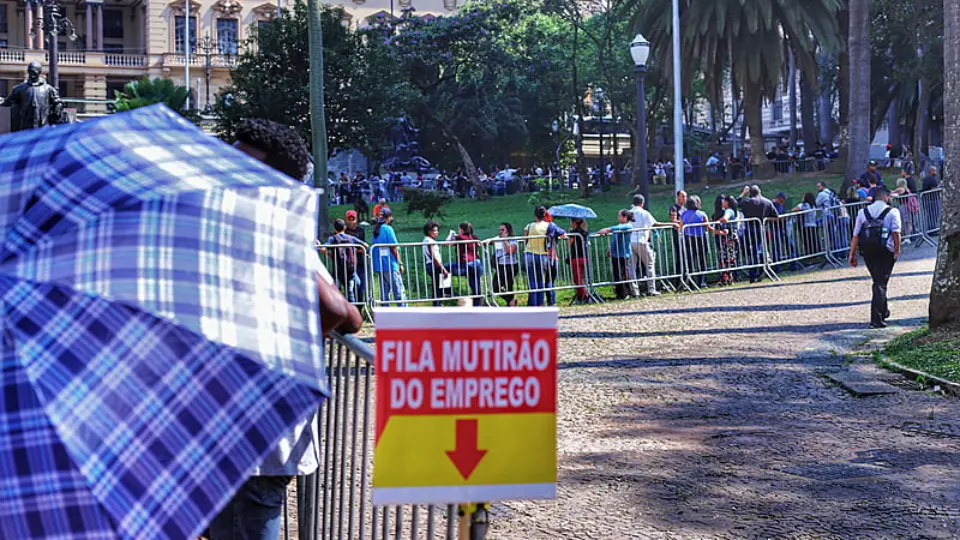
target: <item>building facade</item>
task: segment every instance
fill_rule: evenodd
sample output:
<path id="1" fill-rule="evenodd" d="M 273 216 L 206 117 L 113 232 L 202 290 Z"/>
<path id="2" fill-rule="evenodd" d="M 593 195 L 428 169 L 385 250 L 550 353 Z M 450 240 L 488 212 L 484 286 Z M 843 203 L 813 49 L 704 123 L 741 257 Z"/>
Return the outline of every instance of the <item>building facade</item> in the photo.
<path id="1" fill-rule="evenodd" d="M 128 82 L 145 76 L 170 78 L 180 85 L 186 84 L 186 43 L 192 43 L 189 58 L 189 84 L 199 109 L 214 101 L 218 90 L 229 82 L 229 74 L 244 41 L 252 29 L 269 22 L 276 16 L 278 8 L 292 5 L 293 0 L 190 0 L 189 40 L 186 34 L 187 0 L 66 0 L 61 3 L 66 17 L 74 24 L 76 37 L 58 36 L 60 90 L 68 105 L 83 114 L 98 114 L 105 110 L 104 100 L 109 99 Z M 0 0 L 0 96 L 7 96 L 11 88 L 24 80 L 26 64 L 37 60 L 46 68 L 49 60 L 45 45 L 48 41 L 42 29 L 43 7 L 29 0 Z M 344 24 L 361 27 L 411 8 L 420 16 L 434 17 L 455 11 L 458 0 L 360 0 L 323 2 L 345 8 Z"/>

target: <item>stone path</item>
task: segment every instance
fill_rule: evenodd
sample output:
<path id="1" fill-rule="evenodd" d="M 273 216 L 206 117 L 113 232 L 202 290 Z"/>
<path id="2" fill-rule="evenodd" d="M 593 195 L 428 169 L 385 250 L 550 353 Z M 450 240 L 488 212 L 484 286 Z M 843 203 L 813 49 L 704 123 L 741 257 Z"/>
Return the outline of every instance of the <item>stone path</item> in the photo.
<path id="1" fill-rule="evenodd" d="M 875 368 L 866 361 L 857 370 L 900 388 L 896 394 L 854 398 L 826 376 L 849 367 L 837 352 L 853 349 L 870 337 L 894 334 L 920 323 L 926 312 L 934 255 L 932 248 L 912 249 L 898 266 L 890 288 L 893 327 L 882 333 L 867 330 L 870 284 L 864 268 L 817 271 L 777 283 L 598 306 L 562 312 L 559 419 L 559 499 L 545 502 L 514 502 L 497 505 L 490 538 L 527 540 L 656 538 L 661 539 L 801 538 L 959 539 L 960 527 L 960 400 L 922 391 L 902 377 Z"/>

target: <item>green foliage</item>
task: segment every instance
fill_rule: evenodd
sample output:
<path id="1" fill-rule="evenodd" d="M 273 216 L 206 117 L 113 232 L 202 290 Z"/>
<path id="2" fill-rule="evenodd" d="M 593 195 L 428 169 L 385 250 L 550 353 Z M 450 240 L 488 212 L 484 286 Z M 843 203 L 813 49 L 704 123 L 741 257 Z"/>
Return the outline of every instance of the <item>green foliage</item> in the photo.
<path id="1" fill-rule="evenodd" d="M 173 81 L 169 79 L 158 78 L 152 79 L 145 77 L 126 84 L 122 91 L 115 91 L 116 107 L 117 112 L 124 112 L 139 108 L 162 103 L 174 111 L 191 120 L 196 120 L 196 114 L 186 111 L 187 101 L 190 91 L 185 87 L 175 85 Z"/>
<path id="2" fill-rule="evenodd" d="M 343 12 L 341 8 L 323 6 L 322 27 L 324 40 L 325 96 L 325 109 L 329 147 L 355 147 L 370 151 L 379 149 L 381 141 L 394 117 L 400 115 L 407 101 L 408 87 L 396 78 L 396 73 L 383 50 L 385 45 L 381 34 L 350 30 L 342 24 Z M 232 76 L 232 85 L 220 91 L 215 108 L 218 118 L 218 133 L 223 139 L 232 140 L 237 124 L 246 118 L 266 118 L 292 126 L 310 143 L 308 24 L 307 4 L 300 2 L 263 28 L 253 29 Z"/>
<path id="3" fill-rule="evenodd" d="M 452 199 L 452 196 L 444 192 L 437 190 L 424 190 L 413 188 L 405 188 L 402 190 L 404 202 L 406 203 L 406 213 L 409 215 L 419 211 L 425 219 L 441 218 L 446 215 L 443 209 Z"/>
<path id="4" fill-rule="evenodd" d="M 893 361 L 904 366 L 941 378 L 960 383 L 960 335 L 952 334 L 934 334 L 927 328 L 922 328 L 899 337 L 892 341 L 885 350 L 885 354 Z"/>

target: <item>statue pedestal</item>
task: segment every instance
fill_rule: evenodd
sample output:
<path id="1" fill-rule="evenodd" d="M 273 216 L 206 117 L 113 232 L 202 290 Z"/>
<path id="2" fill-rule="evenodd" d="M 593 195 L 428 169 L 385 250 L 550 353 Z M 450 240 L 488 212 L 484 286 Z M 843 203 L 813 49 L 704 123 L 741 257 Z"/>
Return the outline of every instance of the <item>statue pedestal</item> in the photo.
<path id="1" fill-rule="evenodd" d="M 0 107 L 0 134 L 5 134 L 10 133 L 11 128 L 10 123 L 10 119 L 11 109 L 8 107 Z"/>

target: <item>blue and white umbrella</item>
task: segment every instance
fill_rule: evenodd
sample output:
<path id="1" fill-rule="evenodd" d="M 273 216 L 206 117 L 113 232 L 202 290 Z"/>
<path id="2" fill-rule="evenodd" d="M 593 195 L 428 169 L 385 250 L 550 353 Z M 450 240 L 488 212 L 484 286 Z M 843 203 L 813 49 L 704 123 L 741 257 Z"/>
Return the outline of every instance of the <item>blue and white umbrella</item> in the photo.
<path id="1" fill-rule="evenodd" d="M 0 359 L 0 538 L 195 538 L 286 431 L 314 412 L 326 394 L 315 277 L 318 256 L 312 250 L 317 202 L 314 192 L 209 136 L 161 105 L 82 124 L 40 129 L 0 137 L 0 308 L 2 312 L 2 355 Z"/>
<path id="2" fill-rule="evenodd" d="M 576 204 L 565 204 L 551 207 L 548 211 L 552 218 L 573 218 L 590 219 L 597 218 L 597 216 L 593 210 L 588 207 Z"/>

